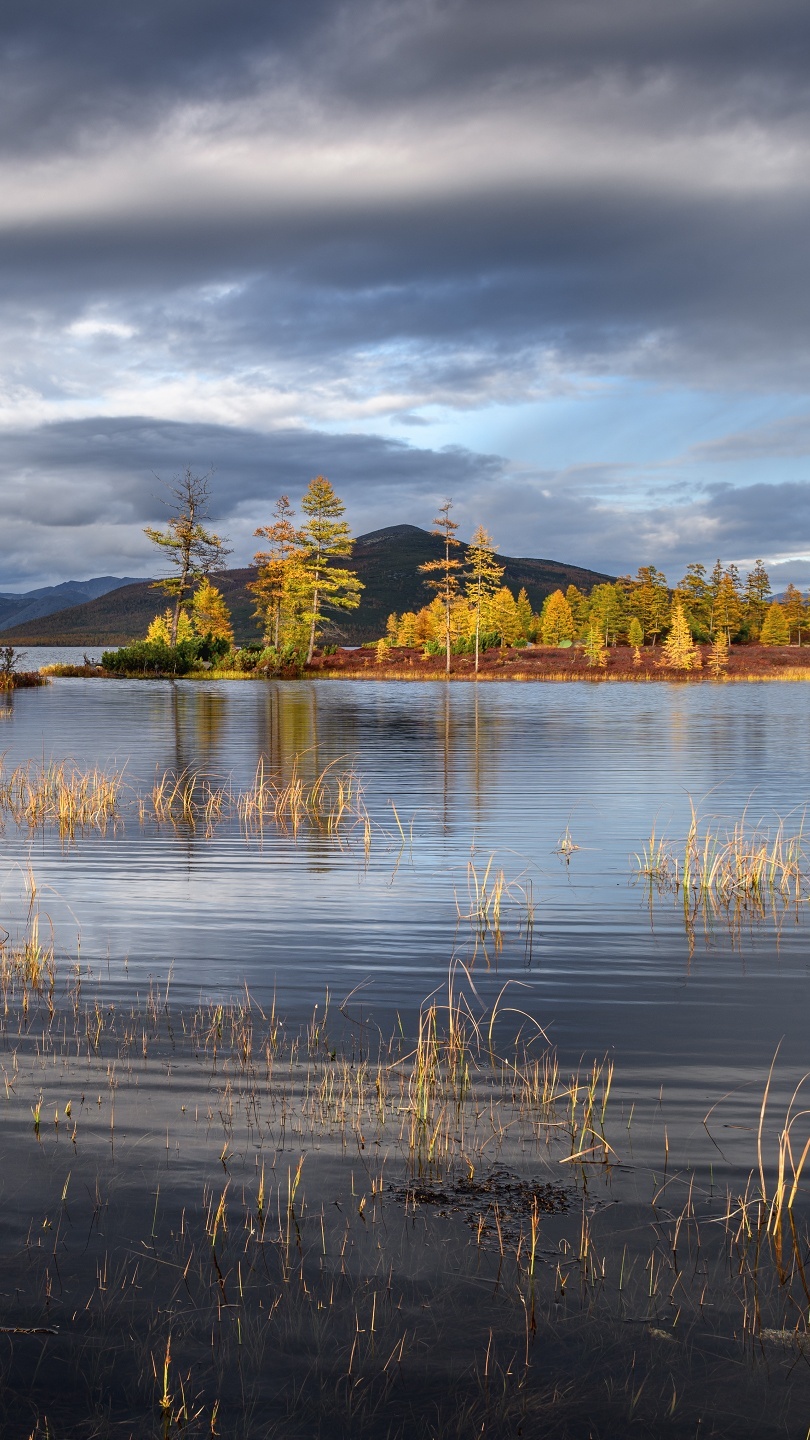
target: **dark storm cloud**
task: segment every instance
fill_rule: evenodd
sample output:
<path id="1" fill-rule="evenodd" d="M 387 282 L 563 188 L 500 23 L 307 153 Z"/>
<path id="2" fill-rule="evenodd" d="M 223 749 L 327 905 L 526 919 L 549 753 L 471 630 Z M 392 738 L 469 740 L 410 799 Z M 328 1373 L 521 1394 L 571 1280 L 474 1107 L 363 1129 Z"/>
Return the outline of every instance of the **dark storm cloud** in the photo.
<path id="1" fill-rule="evenodd" d="M 803 278 L 810 199 L 806 186 L 771 178 L 808 125 L 810 19 L 800 3 L 649 4 L 646 0 L 567 0 L 539 5 L 533 0 L 321 4 L 181 3 L 112 7 L 99 1 L 77 11 L 57 4 L 4 9 L 5 153 L 50 157 L 71 146 L 90 170 L 109 148 L 160 131 L 179 107 L 199 107 L 192 128 L 200 141 L 252 133 L 269 175 L 223 195 L 186 171 L 187 193 L 136 191 L 119 213 L 96 195 L 69 213 L 23 212 L 1 227 L 0 260 L 10 300 L 39 304 L 55 319 L 67 309 L 111 300 L 161 328 L 182 291 L 222 280 L 239 281 L 246 295 L 218 307 L 237 345 L 349 348 L 410 339 L 439 347 L 477 339 L 494 359 L 511 347 L 552 347 L 573 363 L 711 378 L 716 372 L 804 382 L 810 363 L 805 336 L 810 315 Z M 291 190 L 271 177 L 278 142 L 301 142 L 304 181 L 308 147 L 377 136 L 376 125 L 391 122 L 391 134 L 411 147 L 401 184 L 357 184 L 357 165 L 331 185 Z M 481 115 L 481 126 L 439 187 L 418 173 L 447 130 Z M 510 153 L 522 130 L 528 153 L 510 174 Z M 734 152 L 708 158 L 718 133 Z M 545 171 L 541 155 L 548 143 L 562 151 Z M 505 163 L 478 164 L 489 143 Z M 390 178 L 404 163 L 393 147 Z M 214 342 L 202 317 L 197 339 Z M 704 183 L 706 163 L 717 172 L 716 183 Z M 180 327 L 193 350 L 194 326 Z"/>
<path id="2" fill-rule="evenodd" d="M 375 436 L 280 430 L 267 435 L 233 427 L 181 424 L 134 417 L 46 425 L 29 433 L 0 433 L 0 524 L 7 539 L 0 590 L 29 588 L 45 579 L 85 578 L 98 573 L 152 574 L 156 555 L 142 534 L 144 524 L 165 522 L 165 486 L 188 465 L 198 474 L 212 469 L 212 517 L 234 546 L 233 564 L 247 564 L 254 550 L 254 527 L 267 522 L 276 497 L 286 491 L 296 501 L 314 474 L 324 470 L 345 502 L 354 533 L 406 521 L 429 529 L 441 499 L 451 497 L 464 539 L 482 519 L 494 533 L 504 553 L 545 556 L 588 565 L 611 574 L 633 571 L 642 563 L 656 563 L 674 584 L 693 559 L 748 560 L 760 554 L 785 552 L 787 539 L 810 538 L 810 487 L 801 483 L 744 486 L 713 485 L 696 497 L 665 493 L 639 510 L 626 477 L 606 467 L 516 474 L 503 459 L 456 449 L 433 451 L 382 440 Z M 810 578 L 807 561 L 774 567 L 781 584 Z"/>
<path id="3" fill-rule="evenodd" d="M 426 451 L 364 435 L 333 435 L 296 431 L 276 431 L 268 435 L 216 425 L 186 425 L 137 417 L 47 425 L 29 433 L 0 432 L 0 525 L 11 540 L 5 547 L 0 589 L 27 588 L 58 566 L 60 578 L 99 573 L 99 565 L 113 573 L 152 574 L 155 552 L 143 535 L 143 525 L 166 523 L 166 487 L 189 465 L 196 474 L 212 471 L 212 515 L 218 527 L 227 531 L 234 545 L 234 564 L 247 564 L 254 550 L 253 529 L 269 521 L 276 498 L 285 491 L 297 499 L 315 474 L 325 472 L 345 502 L 355 534 L 385 523 L 409 521 L 429 528 L 437 502 L 446 494 L 464 494 L 494 481 L 504 468 L 501 460 L 456 449 Z"/>
<path id="4" fill-rule="evenodd" d="M 624 570 L 644 558 L 677 568 L 694 556 L 747 554 L 768 541 L 780 555 L 810 536 L 801 487 L 771 506 L 757 488 L 704 487 L 674 495 L 630 453 L 619 468 L 519 470 L 505 459 L 404 446 L 351 430 L 400 423 L 414 439 L 428 412 L 455 416 L 574 389 L 581 378 L 634 376 L 663 385 L 790 391 L 810 383 L 810 293 L 805 278 L 810 209 L 810 13 L 798 0 L 610 0 L 305 0 L 146 0 L 133 6 L 12 1 L 0 19 L 0 502 L 20 577 L 48 578 L 149 566 L 140 527 L 155 514 L 153 471 L 215 467 L 225 517 L 245 555 L 257 505 L 324 469 L 352 506 L 355 530 L 402 518 L 429 524 L 437 497 L 456 492 L 464 525 L 485 517 L 504 546 Z M 682 449 L 691 468 L 798 454 L 802 430 L 787 425 Z M 75 537 L 81 532 L 87 563 L 77 567 Z"/>

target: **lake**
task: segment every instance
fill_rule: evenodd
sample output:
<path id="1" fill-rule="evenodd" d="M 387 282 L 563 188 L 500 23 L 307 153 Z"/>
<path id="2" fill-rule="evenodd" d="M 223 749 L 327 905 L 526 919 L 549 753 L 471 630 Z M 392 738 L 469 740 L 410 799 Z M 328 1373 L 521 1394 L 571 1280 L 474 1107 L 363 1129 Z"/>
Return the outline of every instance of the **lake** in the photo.
<path id="1" fill-rule="evenodd" d="M 743 1191 L 757 1160 L 756 1132 L 762 1093 L 778 1046 L 765 1138 L 768 1186 L 775 1184 L 779 1129 L 792 1091 L 807 1066 L 808 951 L 806 905 L 767 895 L 764 902 L 683 907 L 683 893 L 639 875 L 638 860 L 653 828 L 681 856 L 694 802 L 703 825 L 722 836 L 742 820 L 747 830 L 799 832 L 810 787 L 807 693 L 803 685 L 459 685 L 378 682 L 104 682 L 68 679 L 12 695 L 1 720 L 5 769 L 55 760 L 125 772 L 118 819 L 67 838 L 56 827 L 7 824 L 2 836 L 4 925 L 13 935 L 26 921 L 25 869 L 30 866 L 64 966 L 77 956 L 110 1006 L 137 1008 L 156 981 L 183 1013 L 237 1002 L 245 987 L 266 1016 L 274 1007 L 293 1031 L 329 1003 L 337 1049 L 378 1036 L 411 1043 L 425 996 L 446 993 L 449 966 L 479 1024 L 499 1004 L 499 1026 L 547 1037 L 563 1072 L 607 1058 L 615 1067 L 608 1110 L 612 1173 L 585 1184 L 601 1214 L 606 1252 L 628 1241 L 668 1166 L 702 1188 L 709 1209 L 724 1190 Z M 309 784 L 326 766 L 358 777 L 368 824 L 345 823 L 335 835 L 320 827 L 247 826 L 236 810 L 261 764 L 281 783 L 298 774 Z M 766 1434 L 734 1411 L 735 1361 L 724 1350 L 714 1381 L 682 1353 L 669 1365 L 696 1394 L 687 1413 L 675 1407 L 664 1428 L 658 1401 L 640 1433 L 694 1434 L 694 1415 L 719 1404 L 717 1427 L 699 1434 Z M 781 1280 L 768 1299 L 776 1348 L 764 1408 L 778 1404 L 782 1434 L 806 1434 L 805 1393 L 781 1374 L 806 1354 L 780 1309 Z M 163 773 L 189 776 L 222 798 L 217 815 L 161 817 L 143 801 Z M 600 1434 L 624 1434 L 629 1418 L 591 1398 L 587 1416 L 546 1412 L 538 1433 L 585 1434 L 600 1412 Z M 725 1291 L 712 1343 L 748 1334 Z M 573 1375 L 592 1342 L 581 1330 L 560 1364 Z M 482 885 L 488 903 L 502 871 L 499 914 L 476 919 Z M 160 1131 L 161 1090 L 155 1091 L 149 1125 L 132 1118 L 145 1137 Z M 797 1161 L 809 1129 L 803 1120 L 793 1133 Z M 343 1414 L 331 1433 L 361 1433 Z M 745 1384 L 766 1383 L 753 1363 Z"/>

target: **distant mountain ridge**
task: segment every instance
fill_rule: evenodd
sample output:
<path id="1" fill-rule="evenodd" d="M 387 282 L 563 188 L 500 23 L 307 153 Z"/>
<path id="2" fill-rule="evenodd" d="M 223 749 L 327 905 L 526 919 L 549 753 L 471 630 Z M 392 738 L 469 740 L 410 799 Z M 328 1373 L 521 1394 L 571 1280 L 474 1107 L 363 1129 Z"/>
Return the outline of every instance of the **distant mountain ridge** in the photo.
<path id="1" fill-rule="evenodd" d="M 137 582 L 131 577 L 102 576 L 82 581 L 69 581 L 53 586 L 40 587 L 26 592 L 0 592 L 0 635 L 11 626 L 18 626 L 98 598 L 118 588 Z"/>
<path id="2" fill-rule="evenodd" d="M 360 607 L 355 612 L 330 616 L 330 640 L 355 645 L 383 635 L 389 613 L 421 608 L 432 597 L 418 566 L 444 553 L 442 539 L 416 526 L 406 524 L 387 527 L 356 537 L 351 555 L 339 562 L 355 571 L 364 584 Z M 94 598 L 25 622 L 13 622 L 0 632 L 5 643 L 54 645 L 117 646 L 143 637 L 153 616 L 169 602 L 148 580 L 121 584 Z M 516 592 L 524 586 L 534 608 L 538 610 L 547 594 L 572 583 L 584 590 L 615 577 L 550 559 L 498 556 L 505 568 L 504 581 Z M 237 639 L 243 644 L 261 638 L 253 610 L 253 600 L 246 587 L 257 573 L 251 567 L 226 571 L 215 578 L 231 610 Z M 462 541 L 458 557 L 464 559 L 467 547 Z"/>

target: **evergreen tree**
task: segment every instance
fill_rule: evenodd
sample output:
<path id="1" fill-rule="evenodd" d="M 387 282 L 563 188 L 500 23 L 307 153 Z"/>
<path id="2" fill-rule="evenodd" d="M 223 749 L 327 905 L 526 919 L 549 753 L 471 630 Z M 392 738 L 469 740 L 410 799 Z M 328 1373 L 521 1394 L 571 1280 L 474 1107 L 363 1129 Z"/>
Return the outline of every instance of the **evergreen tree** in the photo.
<path id="1" fill-rule="evenodd" d="M 168 561 L 177 572 L 154 583 L 154 588 L 160 588 L 175 600 L 170 631 L 170 646 L 177 644 L 180 613 L 189 601 L 193 587 L 203 577 L 224 569 L 226 556 L 231 553 L 223 538 L 205 528 L 210 500 L 210 474 L 196 477 L 188 466 L 182 476 L 168 488 L 169 505 L 176 509 L 165 530 L 147 526 L 143 532 L 166 553 Z"/>
<path id="2" fill-rule="evenodd" d="M 670 630 L 663 647 L 663 655 L 668 665 L 675 669 L 688 670 L 699 667 L 702 662 L 700 652 L 695 645 L 681 603 L 676 601 L 672 610 Z"/>
<path id="3" fill-rule="evenodd" d="M 544 645 L 559 646 L 563 640 L 572 641 L 575 633 L 575 623 L 569 602 L 559 589 L 550 595 L 544 609 L 542 624 L 542 640 Z"/>
<path id="4" fill-rule="evenodd" d="M 465 588 L 468 601 L 474 612 L 475 670 L 478 674 L 482 615 L 497 590 L 504 573 L 504 567 L 497 562 L 494 542 L 483 526 L 478 525 L 467 549 L 467 567 Z"/>
<path id="5" fill-rule="evenodd" d="M 323 622 L 323 606 L 352 611 L 360 605 L 360 592 L 364 587 L 355 573 L 334 563 L 336 558 L 351 555 L 352 539 L 349 526 L 342 518 L 346 508 L 326 478 L 319 475 L 312 480 L 301 502 L 301 507 L 307 518 L 298 532 L 300 559 L 293 568 L 293 595 L 300 585 L 300 596 L 304 603 L 302 618 L 309 628 L 306 664 L 311 664 L 317 637 Z"/>
<path id="6" fill-rule="evenodd" d="M 773 601 L 767 609 L 760 634 L 760 643 L 764 645 L 785 645 L 789 643 L 789 629 L 787 620 L 781 606 L 777 601 Z"/>
<path id="7" fill-rule="evenodd" d="M 191 609 L 191 617 L 194 630 L 198 636 L 205 637 L 209 635 L 214 639 L 224 639 L 232 646 L 234 639 L 230 611 L 220 590 L 205 577 L 194 594 Z"/>
<path id="8" fill-rule="evenodd" d="M 451 553 L 460 543 L 455 534 L 458 524 L 450 519 L 452 501 L 448 499 L 439 509 L 439 514 L 433 522 L 435 528 L 431 533 L 439 537 L 444 543 L 445 553 L 442 558 L 425 562 L 419 566 L 419 572 L 427 574 L 436 574 L 437 578 L 426 582 L 428 586 L 436 591 L 444 606 L 445 624 L 446 674 L 450 674 L 451 662 L 451 608 L 459 588 L 459 573 L 463 563 Z"/>

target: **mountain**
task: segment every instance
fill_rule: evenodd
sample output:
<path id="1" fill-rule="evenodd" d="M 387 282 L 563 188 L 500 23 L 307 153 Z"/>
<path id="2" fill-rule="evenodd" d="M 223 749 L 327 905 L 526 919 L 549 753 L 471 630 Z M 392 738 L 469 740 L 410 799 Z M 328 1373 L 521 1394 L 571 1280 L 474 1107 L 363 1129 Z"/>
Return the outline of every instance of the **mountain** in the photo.
<path id="1" fill-rule="evenodd" d="M 444 553 L 442 539 L 413 525 L 394 525 L 362 535 L 355 540 L 352 555 L 339 563 L 356 571 L 365 585 L 359 609 L 351 614 L 337 614 L 332 623 L 332 639 L 355 645 L 383 634 L 389 613 L 421 608 L 431 595 L 417 566 Z M 37 620 L 15 624 L 1 635 L 6 643 L 37 645 L 116 646 L 143 636 L 152 617 L 169 602 L 146 581 L 123 584 L 105 594 Z M 552 560 L 499 556 L 505 568 L 504 582 L 516 591 L 524 585 L 535 610 L 552 590 L 574 584 L 583 590 L 614 577 Z M 232 611 L 235 633 L 242 643 L 260 638 L 253 612 L 253 600 L 245 588 L 256 572 L 248 568 L 226 571 L 214 578 Z M 458 554 L 463 559 L 467 547 L 461 544 Z"/>
<path id="2" fill-rule="evenodd" d="M 135 583 L 131 577 L 104 576 L 82 581 L 68 581 L 55 586 L 47 586 L 20 593 L 0 592 L 0 634 L 6 630 L 95 599 L 123 586 Z"/>

